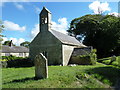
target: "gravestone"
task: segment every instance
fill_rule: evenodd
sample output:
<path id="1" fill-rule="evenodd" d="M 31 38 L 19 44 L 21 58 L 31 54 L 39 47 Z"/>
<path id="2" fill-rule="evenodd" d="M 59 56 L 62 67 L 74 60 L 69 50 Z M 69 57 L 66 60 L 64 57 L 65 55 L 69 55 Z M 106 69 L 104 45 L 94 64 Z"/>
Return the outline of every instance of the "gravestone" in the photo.
<path id="1" fill-rule="evenodd" d="M 35 78 L 39 79 L 48 78 L 48 65 L 46 57 L 41 53 L 37 55 L 36 54 L 35 61 Z"/>

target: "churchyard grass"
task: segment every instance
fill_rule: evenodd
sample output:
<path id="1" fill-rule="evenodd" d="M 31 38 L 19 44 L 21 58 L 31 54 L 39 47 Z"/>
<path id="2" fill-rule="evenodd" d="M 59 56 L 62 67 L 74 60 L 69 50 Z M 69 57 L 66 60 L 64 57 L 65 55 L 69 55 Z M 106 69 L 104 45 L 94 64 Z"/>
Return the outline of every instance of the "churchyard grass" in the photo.
<path id="1" fill-rule="evenodd" d="M 69 66 L 49 66 L 48 69 L 48 78 L 46 79 L 42 79 L 36 80 L 34 79 L 35 75 L 35 69 L 34 67 L 20 68 L 3 68 L 2 71 L 2 87 L 5 88 L 107 88 L 116 84 L 116 80 L 120 77 L 120 71 L 119 69 L 114 67 L 115 66 L 100 64 L 102 63 L 98 63 L 95 65 L 87 65 Z"/>

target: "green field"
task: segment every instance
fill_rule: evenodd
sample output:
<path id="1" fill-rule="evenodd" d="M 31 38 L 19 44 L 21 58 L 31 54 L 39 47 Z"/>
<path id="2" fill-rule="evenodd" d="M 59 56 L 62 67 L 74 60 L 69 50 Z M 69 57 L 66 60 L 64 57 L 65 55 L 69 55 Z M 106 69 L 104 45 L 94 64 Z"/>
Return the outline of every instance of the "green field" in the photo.
<path id="1" fill-rule="evenodd" d="M 109 88 L 111 86 L 115 86 L 117 81 L 120 76 L 120 71 L 119 69 L 109 65 L 105 65 L 98 63 L 96 65 L 92 66 L 88 65 L 88 66 L 82 65 L 76 66 L 70 67 L 72 66 L 49 66 L 48 71 L 49 69 L 49 77 L 48 79 L 34 80 L 34 67 L 20 68 L 3 68 L 2 71 L 2 87 L 5 88 Z"/>

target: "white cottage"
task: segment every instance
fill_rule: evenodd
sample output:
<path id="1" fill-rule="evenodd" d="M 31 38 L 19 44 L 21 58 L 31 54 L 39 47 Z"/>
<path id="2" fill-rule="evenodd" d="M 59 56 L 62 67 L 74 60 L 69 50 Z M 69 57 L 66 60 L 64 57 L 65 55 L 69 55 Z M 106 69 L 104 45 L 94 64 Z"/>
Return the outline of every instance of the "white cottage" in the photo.
<path id="1" fill-rule="evenodd" d="M 25 47 L 21 46 L 13 46 L 12 41 L 11 41 L 9 45 L 2 45 L 2 50 L 1 48 L 2 52 L 1 50 L 1 56 L 10 56 L 10 55 L 18 57 L 28 57 L 29 55 L 29 49 Z"/>

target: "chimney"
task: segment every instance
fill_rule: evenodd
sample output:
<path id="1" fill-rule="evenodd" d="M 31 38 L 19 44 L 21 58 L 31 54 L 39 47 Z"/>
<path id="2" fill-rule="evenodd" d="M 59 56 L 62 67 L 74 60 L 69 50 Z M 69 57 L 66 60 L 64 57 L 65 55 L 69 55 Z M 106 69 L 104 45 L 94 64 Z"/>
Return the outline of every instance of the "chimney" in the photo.
<path id="1" fill-rule="evenodd" d="M 9 43 L 10 48 L 12 45 L 13 47 L 12 39 Z"/>

